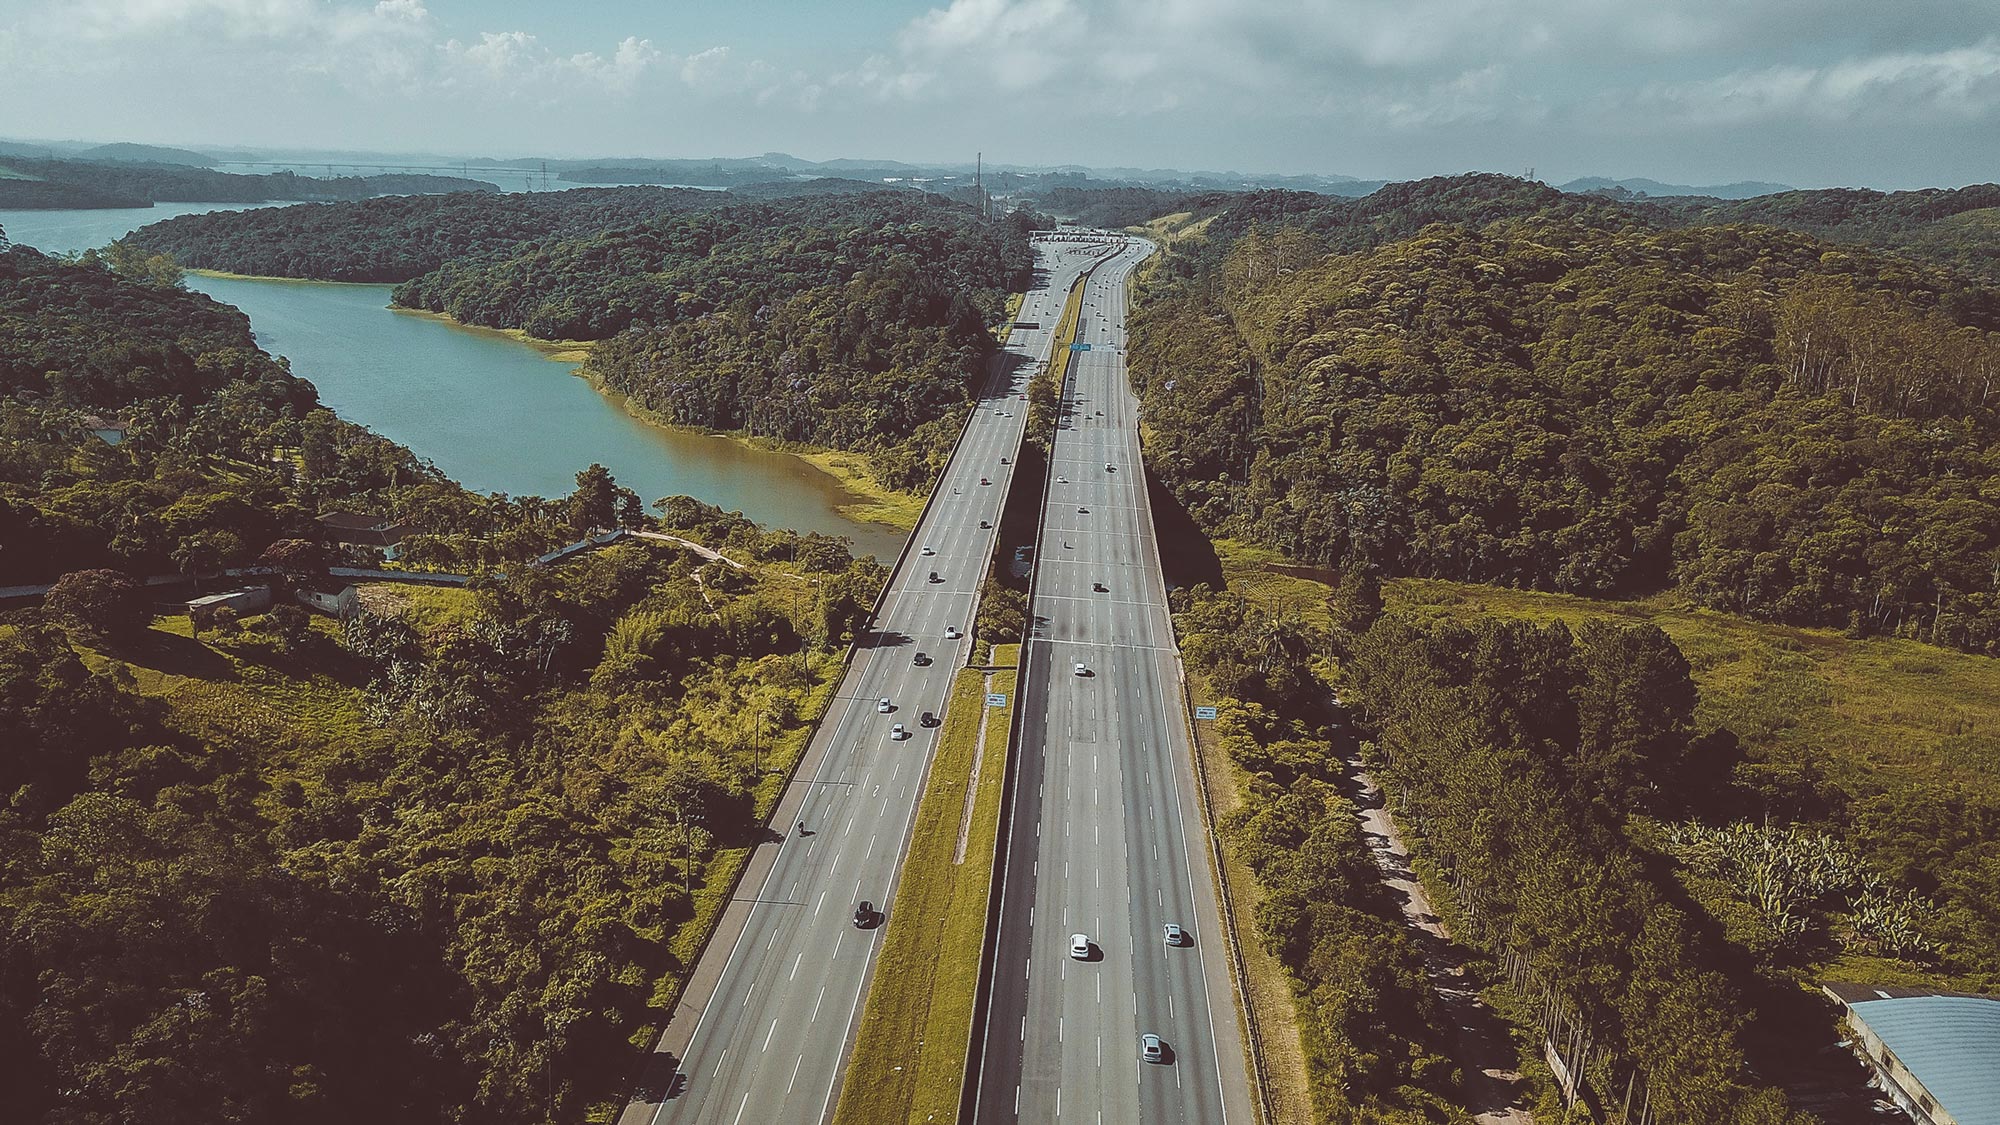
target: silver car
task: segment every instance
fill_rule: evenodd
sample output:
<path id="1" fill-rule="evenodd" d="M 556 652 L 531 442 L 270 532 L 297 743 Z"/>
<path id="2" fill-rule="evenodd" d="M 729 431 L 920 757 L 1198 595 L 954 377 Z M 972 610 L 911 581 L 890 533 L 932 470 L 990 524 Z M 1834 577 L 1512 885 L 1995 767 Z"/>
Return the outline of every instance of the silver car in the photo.
<path id="1" fill-rule="evenodd" d="M 1157 1035 L 1148 1033 L 1141 1036 L 1141 1057 L 1143 1061 L 1150 1063 L 1162 1063 L 1166 1061 L 1166 1047 L 1162 1039 Z"/>

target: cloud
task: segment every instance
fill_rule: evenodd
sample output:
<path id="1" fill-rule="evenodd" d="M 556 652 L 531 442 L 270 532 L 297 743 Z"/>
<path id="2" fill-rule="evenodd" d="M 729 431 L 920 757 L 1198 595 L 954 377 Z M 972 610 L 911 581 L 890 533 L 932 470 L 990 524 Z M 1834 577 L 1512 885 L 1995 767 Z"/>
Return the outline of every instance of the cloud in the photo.
<path id="1" fill-rule="evenodd" d="M 1885 6 L 1876 0 L 1653 0 L 1638 5 L 1587 0 L 983 0 L 952 0 L 910 19 L 895 38 L 895 49 L 843 74 L 843 84 L 884 101 L 970 100 L 1049 87 L 1077 112 L 1126 117 L 1206 109 L 1213 119 L 1322 120 L 1345 130 L 1419 131 L 1509 123 L 1529 127 L 1638 112 L 1691 120 L 1739 120 L 1787 114 L 1818 117 L 1936 111 L 1976 116 L 1996 113 L 1995 38 L 2000 35 L 2000 6 L 1973 0 L 1918 0 Z M 1912 39 L 1956 32 L 1964 41 L 1918 44 Z M 1626 126 L 1643 132 L 1648 122 L 1628 119 Z"/>
<path id="2" fill-rule="evenodd" d="M 1947 118 L 2000 119 L 2000 38 L 1988 38 L 1972 45 L 1931 52 L 1900 52 L 1841 59 L 1819 67 L 1777 66 L 1739 71 L 1718 77 L 1683 83 L 1657 83 L 1642 90 L 1633 101 L 1640 111 L 1663 113 L 1680 125 L 1732 125 L 1795 118 L 1826 122 L 1893 121 L 1909 124 Z"/>

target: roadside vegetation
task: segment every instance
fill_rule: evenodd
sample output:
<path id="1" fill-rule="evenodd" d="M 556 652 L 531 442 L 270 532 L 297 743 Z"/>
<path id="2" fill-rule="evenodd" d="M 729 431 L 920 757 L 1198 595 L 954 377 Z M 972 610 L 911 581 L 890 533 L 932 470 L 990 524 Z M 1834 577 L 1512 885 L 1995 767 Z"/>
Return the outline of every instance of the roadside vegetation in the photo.
<path id="1" fill-rule="evenodd" d="M 0 625 L 0 720 L 9 746 L 0 823 L 0 1037 L 22 1062 L 9 1097 L 21 1119 L 110 1120 L 136 1097 L 170 1119 L 341 1121 L 476 1114 L 505 1122 L 609 1116 L 636 1052 L 644 1048 L 841 670 L 840 654 L 880 578 L 874 564 L 821 558 L 817 596 L 788 536 L 729 533 L 750 566 L 742 573 L 659 543 L 628 543 L 446 598 L 426 590 L 387 615 L 364 611 L 340 626 L 274 610 L 189 636 L 186 619 L 98 618 L 55 604 Z"/>
<path id="2" fill-rule="evenodd" d="M 993 666 L 962 669 L 955 679 L 937 750 L 902 867 L 892 913 L 836 1111 L 835 1125 L 905 1122 L 916 1125 L 954 1121 L 959 1108 L 975 990 L 982 956 L 1015 689 L 1018 645 L 997 646 Z M 987 693 L 1005 694 L 1008 707 L 987 707 Z"/>
<path id="3" fill-rule="evenodd" d="M 1989 991 L 2000 985 L 2000 935 L 1991 909 L 1998 872 L 1991 756 L 2000 749 L 2000 664 L 1910 641 L 1760 623 L 1663 597 L 1623 603 L 1415 578 L 1372 584 L 1298 566 L 1266 548 L 1219 542 L 1228 592 L 1183 594 L 1177 617 L 1191 669 L 1201 672 L 1222 711 L 1211 735 L 1238 768 L 1240 811 L 1224 819 L 1229 845 L 1252 862 L 1267 897 L 1288 869 L 1255 864 L 1244 826 L 1284 825 L 1288 850 L 1329 810 L 1344 826 L 1354 819 L 1340 748 L 1358 737 L 1390 795 L 1434 898 L 1485 963 L 1490 1000 L 1523 1021 L 1524 1068 L 1535 1071 L 1536 1027 L 1557 1011 L 1592 1028 L 1595 1092 L 1616 1101 L 1632 1076 L 1678 1119 L 1778 1120 L 1785 1102 L 1751 1075 L 1825 1104 L 1866 1101 L 1861 1072 L 1834 1049 L 1833 1013 L 1801 986 L 1840 979 Z M 1292 970 L 1316 1106 L 1354 1106 L 1381 1092 L 1342 1084 L 1353 1071 L 1326 1053 L 1323 1024 L 1348 1006 L 1321 999 L 1267 928 L 1285 914 L 1260 908 L 1258 932 Z M 1272 694 L 1297 678 L 1296 666 L 1319 678 L 1303 713 L 1314 715 L 1336 691 L 1360 716 L 1290 724 Z M 1459 1104 L 1461 1075 L 1411 1064 L 1406 1080 L 1446 1105 Z M 1650 973 L 1670 981 L 1635 1009 L 1585 979 L 1638 988 Z M 1354 1032 L 1392 1057 L 1414 1058 L 1392 1023 Z M 1666 1042 L 1624 1037 L 1639 1018 L 1681 1031 Z M 1337 940 L 1348 926 L 1321 919 L 1305 927 L 1317 941 Z M 1667 993 L 1699 998 L 1671 1017 L 1655 1003 Z M 1653 929 L 1616 938 L 1609 928 L 1643 917 Z M 1531 963 L 1532 995 L 1502 982 Z M 1620 721 L 1616 705 L 1670 709 Z M 1325 785 L 1335 794 L 1324 806 L 1297 807 Z M 1257 820 L 1281 796 L 1292 811 Z M 1714 1045 L 1697 1066 L 1688 1042 Z M 1343 903 L 1369 903 L 1368 892 L 1343 892 Z M 1591 949 L 1628 950 L 1602 962 Z M 1722 1018 L 1704 1030 L 1682 1020 Z"/>

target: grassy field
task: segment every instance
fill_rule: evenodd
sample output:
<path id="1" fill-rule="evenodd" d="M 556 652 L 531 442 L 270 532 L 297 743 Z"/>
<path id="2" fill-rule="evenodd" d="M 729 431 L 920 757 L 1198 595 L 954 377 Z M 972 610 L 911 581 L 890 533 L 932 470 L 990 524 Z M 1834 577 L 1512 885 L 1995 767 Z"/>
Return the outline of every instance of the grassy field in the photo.
<path id="1" fill-rule="evenodd" d="M 924 506 L 926 495 L 894 489 L 878 480 L 864 455 L 846 451 L 785 449 L 791 453 L 836 477 L 847 490 L 859 498 L 855 503 L 838 505 L 841 515 L 858 521 L 878 523 L 906 530 L 915 528 Z"/>
<path id="2" fill-rule="evenodd" d="M 919 809 L 854 1052 L 835 1117 L 835 1125 L 941 1124 L 956 1120 L 976 981 L 981 957 L 1019 646 L 997 646 L 991 691 L 1008 695 L 1010 707 L 987 709 L 984 670 L 962 669 L 954 683 L 933 765 Z M 978 759 L 978 784 L 968 819 L 967 791 Z M 984 754 L 978 752 L 981 716 L 987 717 Z M 957 855 L 961 831 L 967 838 L 962 862 Z"/>
<path id="3" fill-rule="evenodd" d="M 1635 601 L 1610 601 L 1430 580 L 1402 579 L 1385 584 L 1386 608 L 1437 618 L 1509 617 L 1574 626 L 1591 617 L 1655 623 L 1671 637 L 1690 662 L 1701 694 L 1699 718 L 1704 727 L 1727 727 L 1755 754 L 1780 761 L 1811 760 L 1836 781 L 1876 780 L 2000 791 L 2000 660 L 1889 638 L 1852 639 L 1832 630 L 1776 625 L 1687 606 L 1668 594 Z M 1230 587 L 1264 604 L 1285 607 L 1324 627 L 1326 586 L 1309 578 L 1268 569 L 1284 563 L 1276 553 L 1230 541 L 1216 542 Z"/>
<path id="4" fill-rule="evenodd" d="M 368 727 L 365 717 L 366 698 L 358 676 L 345 680 L 318 668 L 308 668 L 282 652 L 274 638 L 258 630 L 259 616 L 245 617 L 242 630 L 225 635 L 209 631 L 195 641 L 186 616 L 157 617 L 142 641 L 123 647 L 118 658 L 85 651 L 86 664 L 127 682 L 138 693 L 163 701 L 170 727 L 210 741 L 251 740 L 264 748 L 272 777 L 285 777 L 298 747 L 321 745 L 340 737 L 365 737 Z M 313 625 L 327 645 L 335 643 L 337 625 L 327 618 L 314 618 Z"/>

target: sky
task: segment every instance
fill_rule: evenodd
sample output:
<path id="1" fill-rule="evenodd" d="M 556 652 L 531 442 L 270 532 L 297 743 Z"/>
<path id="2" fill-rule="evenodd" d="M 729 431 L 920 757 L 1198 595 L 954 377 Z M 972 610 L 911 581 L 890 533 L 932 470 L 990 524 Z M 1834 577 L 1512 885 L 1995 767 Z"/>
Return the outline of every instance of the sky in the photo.
<path id="1" fill-rule="evenodd" d="M 1806 186 L 1951 187 L 2000 175 L 2000 0 L 813 0 L 0 0 L 0 137 L 502 156 L 737 156 L 778 150 L 813 159 L 858 157 L 958 163 L 980 150 L 993 162 L 1333 174 L 1389 180 L 1473 170 L 1526 172 L 1555 183 L 1585 174 L 1702 184 L 1751 179 Z"/>

